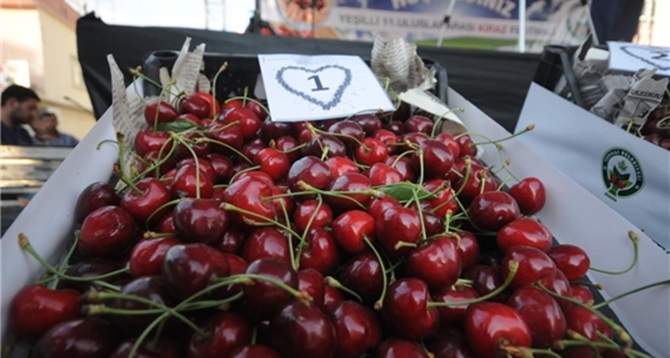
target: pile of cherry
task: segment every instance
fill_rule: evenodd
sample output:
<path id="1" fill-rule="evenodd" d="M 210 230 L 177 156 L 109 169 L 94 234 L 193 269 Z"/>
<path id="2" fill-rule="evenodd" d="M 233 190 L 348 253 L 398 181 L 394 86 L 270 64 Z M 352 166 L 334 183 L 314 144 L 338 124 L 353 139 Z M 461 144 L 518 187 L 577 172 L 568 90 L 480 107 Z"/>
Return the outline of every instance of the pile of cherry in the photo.
<path id="1" fill-rule="evenodd" d="M 659 106 L 650 113 L 647 121 L 640 131 L 640 133 L 644 139 L 667 150 L 670 150 L 670 103 L 667 98 L 659 105 Z"/>
<path id="2" fill-rule="evenodd" d="M 24 235 L 20 237 L 21 246 L 48 269 L 39 282 L 24 288 L 11 303 L 9 321 L 15 336 L 33 344 L 32 357 L 524 357 L 535 355 L 572 357 L 642 355 L 634 350 L 624 330 L 595 309 L 589 286 L 581 281 L 591 265 L 585 252 L 574 245 L 553 245 L 550 230 L 531 216 L 544 207 L 545 189 L 537 178 L 524 178 L 504 192 L 505 183 L 475 157 L 474 136 L 441 134 L 431 118 L 410 114 L 405 104 L 392 114 L 369 114 L 338 120 L 293 123 L 272 122 L 262 104 L 247 98 L 232 98 L 220 105 L 209 93 L 195 93 L 170 104 L 155 98 L 147 102 L 145 116 L 148 127 L 139 131 L 133 143 L 115 142 L 121 154 L 133 152 L 132 164 L 121 160 L 114 169 L 119 186 L 94 182 L 80 194 L 75 215 L 80 225 L 65 262 L 55 267 L 44 262 Z M 508 171 L 497 167 L 499 177 Z"/>

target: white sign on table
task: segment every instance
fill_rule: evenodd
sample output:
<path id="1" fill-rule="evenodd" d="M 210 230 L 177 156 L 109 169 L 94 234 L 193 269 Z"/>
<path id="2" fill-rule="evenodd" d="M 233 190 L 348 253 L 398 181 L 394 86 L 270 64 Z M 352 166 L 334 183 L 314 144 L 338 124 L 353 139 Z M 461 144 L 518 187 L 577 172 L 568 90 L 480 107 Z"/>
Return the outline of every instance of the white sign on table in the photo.
<path id="1" fill-rule="evenodd" d="M 617 70 L 629 72 L 636 72 L 641 69 L 656 69 L 656 75 L 670 76 L 670 48 L 666 47 L 647 46 L 621 42 L 608 42 L 610 54 L 609 63 L 610 70 Z"/>
<path id="2" fill-rule="evenodd" d="M 291 121 L 318 120 L 347 117 L 353 114 L 390 111 L 395 108 L 379 81 L 365 62 L 358 56 L 329 55 L 313 56 L 282 54 L 258 56 L 264 87 L 273 121 Z"/>

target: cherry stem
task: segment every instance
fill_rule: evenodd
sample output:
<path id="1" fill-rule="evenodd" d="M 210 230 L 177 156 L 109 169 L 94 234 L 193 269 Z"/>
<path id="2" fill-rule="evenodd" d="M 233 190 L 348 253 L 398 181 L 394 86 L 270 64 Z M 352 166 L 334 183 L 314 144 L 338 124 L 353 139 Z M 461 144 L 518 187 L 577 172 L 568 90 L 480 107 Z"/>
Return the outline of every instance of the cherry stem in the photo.
<path id="1" fill-rule="evenodd" d="M 277 151 L 278 153 L 285 154 L 289 154 L 298 151 L 307 146 L 307 143 L 303 143 L 296 146 L 287 150 L 279 150 L 276 146 L 276 142 L 272 139 L 269 144 L 269 147 L 271 147 Z"/>
<path id="2" fill-rule="evenodd" d="M 639 239 L 637 235 L 634 231 L 630 230 L 628 234 L 629 239 L 632 241 L 634 250 L 634 256 L 633 260 L 629 266 L 625 269 L 621 271 L 610 271 L 601 269 L 593 267 L 588 268 L 593 271 L 605 274 L 614 275 L 621 275 L 627 273 L 633 269 L 637 265 L 639 257 L 639 246 L 638 248 Z"/>
<path id="3" fill-rule="evenodd" d="M 375 256 L 380 266 L 380 270 L 382 274 L 382 291 L 378 300 L 374 304 L 373 306 L 375 310 L 380 310 L 383 306 L 383 301 L 386 295 L 388 283 L 388 278 L 387 280 L 385 265 L 382 258 L 380 254 L 376 248 L 368 238 L 368 237 L 364 236 L 363 239 L 370 248 Z"/>
<path id="4" fill-rule="evenodd" d="M 350 139 L 357 143 L 360 146 L 365 150 L 369 152 L 370 148 L 364 145 L 364 143 L 362 142 L 357 138 L 351 135 L 340 133 L 331 132 L 320 129 L 316 127 L 311 124 L 307 124 L 308 128 L 311 127 L 314 129 L 309 132 L 316 133 L 321 133 L 327 135 L 331 135 L 335 137 L 340 137 Z"/>
<path id="5" fill-rule="evenodd" d="M 194 160 L 195 165 L 196 169 L 195 178 L 196 184 L 195 188 L 196 192 L 196 199 L 200 199 L 201 195 L 200 187 L 202 183 L 201 182 L 201 176 L 202 174 L 200 170 L 200 165 L 198 156 L 193 149 L 186 139 L 173 133 L 172 136 L 177 141 L 186 147 L 186 148 L 190 153 Z"/>
<path id="6" fill-rule="evenodd" d="M 496 140 L 493 140 L 487 137 L 480 134 L 474 133 L 467 133 L 467 132 L 460 135 L 459 134 L 459 138 L 461 135 L 468 134 L 480 137 L 485 139 L 485 141 L 484 142 L 480 142 L 472 143 L 476 145 L 493 144 L 497 144 L 514 138 L 533 130 L 536 126 L 533 124 L 529 124 L 528 126 L 521 131 L 504 138 Z"/>
<path id="7" fill-rule="evenodd" d="M 296 257 L 294 252 L 293 241 L 290 236 L 287 239 L 287 243 L 289 250 L 289 259 L 294 270 L 298 271 L 300 256 Z M 285 223 L 290 223 L 289 213 L 283 200 L 280 200 L 280 204 L 282 209 L 282 213 L 284 217 Z"/>
<path id="8" fill-rule="evenodd" d="M 168 202 L 164 204 L 159 207 L 153 212 L 150 214 L 146 221 L 147 222 L 151 222 L 151 221 L 154 217 L 156 215 L 161 212 L 166 208 L 171 206 L 176 205 L 182 200 L 182 198 L 178 198 Z M 159 236 L 154 236 L 151 238 L 155 238 Z"/>
<path id="9" fill-rule="evenodd" d="M 65 275 L 65 271 L 69 265 L 70 260 L 77 246 L 79 239 L 80 231 L 76 230 L 74 234 L 74 238 L 61 264 L 58 268 L 59 275 L 56 275 L 51 283 L 50 287 L 55 289 L 58 285 L 60 279 L 60 275 L 64 275 Z"/>
<path id="10" fill-rule="evenodd" d="M 593 309 L 599 309 L 613 302 L 625 297 L 644 290 L 655 287 L 670 284 L 670 280 L 664 280 L 639 287 L 635 289 L 628 291 L 613 297 L 607 300 L 592 306 Z"/>
<path id="11" fill-rule="evenodd" d="M 24 233 L 19 233 L 18 238 L 19 246 L 28 253 L 42 265 L 50 273 L 63 280 L 83 282 L 95 281 L 112 277 L 129 272 L 129 268 L 124 268 L 101 275 L 95 276 L 82 277 L 70 276 L 65 274 L 47 262 L 34 248 L 27 237 Z"/>
<path id="12" fill-rule="evenodd" d="M 459 112 L 464 112 L 464 108 L 451 108 L 436 119 L 434 121 L 433 130 L 432 128 L 431 134 L 431 138 L 435 138 L 436 133 L 439 126 L 444 119 L 446 119 L 446 115 L 450 113 Z"/>
<path id="13" fill-rule="evenodd" d="M 135 78 L 140 78 L 144 81 L 146 81 L 160 89 L 163 90 L 164 86 L 141 72 L 141 66 L 139 66 L 135 68 L 129 68 L 128 70 L 131 75 Z M 173 94 L 174 96 L 174 93 L 170 93 Z"/>
<path id="14" fill-rule="evenodd" d="M 308 235 L 312 225 L 323 205 L 323 200 L 321 195 L 317 195 L 317 202 L 318 200 L 317 206 L 313 213 L 311 214 L 309 219 L 300 239 L 295 260 L 294 269 L 298 270 L 303 251 L 307 241 L 306 239 Z M 287 222 L 289 222 L 288 219 L 287 217 Z"/>
<path id="15" fill-rule="evenodd" d="M 126 166 L 125 157 L 126 149 L 124 141 L 124 137 L 122 133 L 117 133 L 117 142 L 119 154 L 117 155 L 119 156 L 118 175 L 120 180 L 138 194 L 142 195 L 142 192 L 132 181 L 128 179 L 128 176 L 126 172 Z"/>
<path id="16" fill-rule="evenodd" d="M 417 211 L 419 218 L 421 226 L 421 233 L 422 237 L 421 241 L 425 241 L 427 240 L 427 236 L 425 223 L 424 219 L 423 210 L 421 209 L 420 200 L 419 198 L 416 190 L 412 190 L 413 197 L 417 207 Z"/>
<path id="17" fill-rule="evenodd" d="M 212 119 L 214 119 L 215 120 L 218 115 L 215 111 L 214 101 L 218 101 L 216 97 L 216 85 L 218 81 L 220 74 L 224 72 L 228 65 L 228 61 L 225 61 L 219 68 L 213 78 L 212 85 Z"/>
<path id="18" fill-rule="evenodd" d="M 511 283 L 517 272 L 520 264 L 516 261 L 509 261 L 508 267 L 509 269 L 509 273 L 506 278 L 502 285 L 498 287 L 494 290 L 484 295 L 474 299 L 454 302 L 440 302 L 432 301 L 427 303 L 427 307 L 449 307 L 467 305 L 473 304 L 485 301 L 490 299 L 496 296 L 504 291 Z"/>
<path id="19" fill-rule="evenodd" d="M 463 176 L 462 184 L 461 185 L 456 191 L 455 196 L 459 196 L 464 189 L 471 174 L 472 168 L 472 162 L 470 157 L 467 157 L 463 160 L 465 160 L 465 173 Z"/>
<path id="20" fill-rule="evenodd" d="M 337 197 L 343 199 L 348 200 L 356 204 L 360 208 L 365 210 L 366 208 L 364 205 L 355 199 L 346 194 L 366 194 L 371 196 L 378 197 L 384 195 L 380 191 L 372 189 L 368 190 L 348 191 L 325 191 L 312 186 L 307 183 L 303 181 L 298 181 L 298 186 L 303 190 L 310 192 L 327 196 Z"/>
<path id="21" fill-rule="evenodd" d="M 336 279 L 331 276 L 326 276 L 324 279 L 324 283 L 331 287 L 341 290 L 357 299 L 359 302 L 363 302 L 363 300 L 361 296 L 351 289 L 347 287 L 340 282 Z"/>
<path id="22" fill-rule="evenodd" d="M 223 202 L 220 207 L 228 211 L 232 211 L 241 213 L 245 215 L 252 216 L 261 220 L 265 222 L 276 226 L 284 230 L 297 238 L 301 237 L 300 235 L 287 225 L 281 223 L 276 220 L 268 218 L 259 214 L 238 207 L 232 204 Z"/>
<path id="23" fill-rule="evenodd" d="M 514 357 L 530 358 L 534 357 L 536 353 L 542 355 L 542 356 L 547 355 L 552 357 L 561 358 L 561 356 L 549 349 L 536 349 L 525 347 L 516 346 L 512 346 L 505 344 L 500 344 L 499 349 L 507 353 L 509 356 Z"/>
<path id="24" fill-rule="evenodd" d="M 480 194 L 482 194 L 486 188 L 486 181 L 487 175 L 488 177 L 487 171 L 483 170 L 479 172 L 480 190 Z"/>
<path id="25" fill-rule="evenodd" d="M 599 318 L 610 327 L 617 335 L 620 340 L 626 344 L 630 344 L 631 338 L 627 332 L 619 325 L 615 322 L 596 309 L 576 299 L 570 297 L 564 296 L 552 291 L 545 287 L 539 280 L 536 284 L 540 289 L 552 296 L 556 298 L 559 298 L 579 306 L 590 311 Z"/>

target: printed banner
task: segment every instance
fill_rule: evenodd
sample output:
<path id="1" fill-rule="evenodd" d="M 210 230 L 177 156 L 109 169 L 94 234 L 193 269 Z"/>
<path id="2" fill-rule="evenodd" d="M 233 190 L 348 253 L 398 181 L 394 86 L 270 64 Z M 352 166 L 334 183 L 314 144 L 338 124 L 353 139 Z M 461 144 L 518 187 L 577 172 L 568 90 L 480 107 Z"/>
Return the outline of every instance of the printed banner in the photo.
<path id="1" fill-rule="evenodd" d="M 448 27 L 444 23 L 452 0 L 317 0 L 315 9 L 311 7 L 311 0 L 261 0 L 261 12 L 263 19 L 271 23 L 280 35 L 299 36 L 311 36 L 313 28 L 317 37 L 356 40 L 373 40 L 376 34 L 391 37 L 400 37 L 424 45 L 435 45 L 441 37 L 445 40 L 442 45 L 515 50 L 519 34 L 518 0 L 459 0 L 455 2 Z M 583 41 L 588 33 L 587 13 L 579 0 L 528 0 L 526 11 L 526 40 L 528 49 L 540 51 L 545 44 L 577 45 Z"/>

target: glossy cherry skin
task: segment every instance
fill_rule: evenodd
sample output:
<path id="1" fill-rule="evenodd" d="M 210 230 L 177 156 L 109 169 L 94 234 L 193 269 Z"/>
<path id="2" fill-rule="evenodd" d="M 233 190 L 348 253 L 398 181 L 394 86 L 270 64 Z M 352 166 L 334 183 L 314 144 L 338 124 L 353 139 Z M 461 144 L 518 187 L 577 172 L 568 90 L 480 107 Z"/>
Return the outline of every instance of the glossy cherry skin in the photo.
<path id="1" fill-rule="evenodd" d="M 361 144 L 356 147 L 353 155 L 357 162 L 364 165 L 370 166 L 376 163 L 382 163 L 387 160 L 389 153 L 388 148 L 385 143 L 378 139 L 371 137 L 367 137 L 362 140 Z"/>
<path id="2" fill-rule="evenodd" d="M 268 173 L 274 180 L 280 179 L 287 175 L 290 165 L 290 161 L 287 155 L 278 151 L 274 148 L 266 147 L 259 151 L 254 158 L 254 162 L 261 167 L 261 171 Z"/>
<path id="3" fill-rule="evenodd" d="M 567 329 L 576 332 L 592 342 L 596 342 L 604 340 L 598 335 L 601 334 L 611 339 L 613 336 L 612 328 L 590 310 L 581 306 L 573 305 L 564 312 L 567 325 Z"/>
<path id="4" fill-rule="evenodd" d="M 354 121 L 337 121 L 328 127 L 328 132 L 329 132 L 335 135 L 349 148 L 355 148 L 358 142 L 362 140 L 365 136 L 365 132 L 360 124 Z"/>
<path id="5" fill-rule="evenodd" d="M 454 284 L 461 274 L 461 261 L 454 241 L 448 237 L 437 237 L 432 238 L 413 250 L 407 255 L 406 262 L 407 273 L 411 276 L 421 279 L 426 283 L 431 291 L 444 289 Z"/>
<path id="6" fill-rule="evenodd" d="M 361 210 L 350 210 L 343 213 L 336 218 L 331 225 L 334 237 L 339 247 L 348 252 L 356 254 L 361 252 L 367 248 L 366 240 L 373 241 L 375 232 L 375 220 L 368 212 Z"/>
<path id="7" fill-rule="evenodd" d="M 310 228 L 316 228 L 326 226 L 331 224 L 333 220 L 333 212 L 328 204 L 321 202 L 320 204 L 318 200 L 309 200 L 298 203 L 292 214 L 292 222 L 300 234 L 307 228 L 308 224 Z"/>
<path id="8" fill-rule="evenodd" d="M 173 121 L 180 114 L 173 106 L 166 102 L 157 98 L 153 98 L 148 101 L 145 107 L 144 113 L 144 117 L 145 121 L 149 126 L 153 127 L 157 123 L 164 123 Z"/>
<path id="9" fill-rule="evenodd" d="M 193 334 L 188 345 L 186 357 L 193 358 L 227 357 L 236 349 L 251 343 L 252 327 L 243 316 L 230 311 L 228 312 L 221 312 L 208 319 L 201 327 L 206 332 L 210 334 L 209 338 L 203 337 L 196 333 Z"/>
<path id="10" fill-rule="evenodd" d="M 243 285 L 245 314 L 249 317 L 255 320 L 259 320 L 268 319 L 292 300 L 293 296 L 285 290 L 269 282 L 254 279 L 252 284 Z M 299 288 L 299 281 L 297 273 L 293 269 L 290 264 L 273 258 L 263 258 L 250 263 L 245 273 L 250 274 L 266 276 L 279 281 L 295 289 Z"/>
<path id="11" fill-rule="evenodd" d="M 270 324 L 270 336 L 274 347 L 286 357 L 298 357 L 313 358 L 332 357 L 335 351 L 337 342 L 335 329 L 329 317 L 315 305 L 294 300 L 279 311 Z"/>
<path id="12" fill-rule="evenodd" d="M 117 333 L 113 326 L 107 322 L 101 319 L 88 317 L 88 318 L 70 320 L 60 323 L 52 328 L 40 338 L 33 348 L 31 354 L 31 358 L 95 358 L 106 357 L 110 354 L 117 344 L 119 340 Z"/>
<path id="13" fill-rule="evenodd" d="M 229 358 L 281 358 L 280 354 L 272 348 L 268 346 L 256 344 L 254 345 L 249 345 L 241 347 L 232 352 Z"/>
<path id="14" fill-rule="evenodd" d="M 298 273 L 299 285 L 299 290 L 309 296 L 314 304 L 320 308 L 323 308 L 325 292 L 324 276 L 320 272 L 312 268 L 301 269 Z"/>
<path id="15" fill-rule="evenodd" d="M 343 267 L 338 276 L 341 283 L 361 296 L 364 302 L 370 304 L 376 301 L 381 296 L 383 285 L 383 271 L 375 255 L 370 251 L 365 251 L 350 259 Z"/>
<path id="16" fill-rule="evenodd" d="M 82 223 L 78 245 L 79 252 L 83 255 L 89 257 L 114 257 L 129 249 L 135 240 L 136 230 L 136 225 L 132 216 L 126 211 L 120 207 L 116 206 L 105 206 L 95 210 L 86 217 Z"/>
<path id="17" fill-rule="evenodd" d="M 376 358 L 428 358 L 430 357 L 421 347 L 416 341 L 396 338 L 389 338 L 383 342 L 378 346 L 374 356 Z"/>
<path id="18" fill-rule="evenodd" d="M 329 275 L 336 269 L 339 262 L 339 252 L 336 241 L 330 231 L 323 228 L 314 228 L 309 231 L 300 255 L 300 268 L 312 268 L 324 275 Z"/>
<path id="19" fill-rule="evenodd" d="M 199 243 L 193 243 L 191 244 L 177 245 L 170 248 L 166 254 L 163 263 L 162 275 L 166 280 L 171 291 L 177 298 L 186 298 L 202 290 L 208 286 L 213 275 L 220 277 L 225 277 L 229 275 L 229 267 L 228 262 L 221 252 L 209 246 Z"/>
<path id="20" fill-rule="evenodd" d="M 365 353 L 372 350 L 380 344 L 382 338 L 381 325 L 376 315 L 370 308 L 353 301 L 342 301 L 329 313 L 335 327 L 337 340 L 337 348 L 335 353 L 335 357 L 359 357 Z"/>
<path id="21" fill-rule="evenodd" d="M 439 313 L 435 307 L 428 307 L 427 304 L 430 298 L 429 294 L 428 287 L 423 281 L 415 278 L 403 278 L 395 281 L 388 286 L 386 295 L 383 301 L 382 314 L 389 327 L 396 335 L 412 339 L 424 339 L 433 335 L 437 332 L 440 324 Z"/>
<path id="22" fill-rule="evenodd" d="M 510 187 L 509 193 L 517 202 L 522 213 L 526 215 L 531 215 L 536 213 L 544 207 L 546 200 L 546 191 L 542 182 L 538 179 L 534 177 L 527 177 Z"/>
<path id="23" fill-rule="evenodd" d="M 69 276 L 85 278 L 93 276 L 100 276 L 115 271 L 121 270 L 125 265 L 124 261 L 105 258 L 85 258 L 80 261 L 71 265 L 65 270 L 65 274 Z M 58 288 L 71 288 L 83 293 L 92 289 L 100 291 L 102 288 L 99 284 L 93 281 L 84 281 L 62 280 L 59 283 Z M 124 280 L 130 277 L 126 274 L 118 274 L 99 281 L 111 283 L 117 280 Z"/>
<path id="24" fill-rule="evenodd" d="M 465 333 L 472 349 L 478 357 L 505 357 L 507 353 L 500 349 L 502 344 L 517 347 L 530 347 L 532 342 L 530 330 L 520 315 L 512 308 L 501 303 L 493 302 L 482 302 L 480 303 L 472 304 L 468 309 L 465 322 Z"/>
<path id="25" fill-rule="evenodd" d="M 463 271 L 463 277 L 473 281 L 472 288 L 474 288 L 480 296 L 485 295 L 493 291 L 502 286 L 504 280 L 501 274 L 500 268 L 481 264 L 476 264 L 469 267 Z M 490 299 L 492 301 L 503 301 L 507 298 L 504 292 Z"/>
<path id="26" fill-rule="evenodd" d="M 446 216 L 449 211 L 453 214 L 459 213 L 460 209 L 454 191 L 446 180 L 440 179 L 434 179 L 423 182 L 423 186 L 426 191 L 432 194 L 432 196 L 422 200 L 422 206 L 424 202 L 433 213 L 442 218 Z"/>
<path id="27" fill-rule="evenodd" d="M 351 118 L 351 120 L 359 124 L 364 131 L 366 136 L 372 136 L 374 132 L 380 129 L 382 125 L 380 118 L 375 114 L 364 114 L 362 115 L 357 115 Z"/>
<path id="28" fill-rule="evenodd" d="M 134 247 L 131 252 L 128 264 L 131 275 L 136 278 L 147 276 L 160 275 L 162 271 L 163 262 L 168 249 L 181 243 L 177 239 L 169 237 L 161 237 L 163 238 L 147 239 L 140 240 Z"/>
<path id="29" fill-rule="evenodd" d="M 432 297 L 434 302 L 445 302 L 454 303 L 473 300 L 480 296 L 474 288 L 462 285 L 454 285 L 436 293 Z M 441 323 L 442 327 L 448 326 L 455 327 L 463 327 L 463 323 L 465 319 L 467 308 L 470 306 L 467 304 L 461 304 L 459 305 L 438 307 L 438 311 L 440 315 Z"/>
<path id="30" fill-rule="evenodd" d="M 203 170 L 198 170 L 195 164 L 187 164 L 177 168 L 172 182 L 171 189 L 172 194 L 177 197 L 202 198 L 211 198 L 213 191 L 213 184 L 211 176 L 207 175 Z"/>
<path id="31" fill-rule="evenodd" d="M 154 344 L 153 340 L 145 340 L 140 346 L 135 356 L 137 358 L 181 358 L 181 348 L 175 340 L 168 337 L 162 337 Z M 109 358 L 127 358 L 131 352 L 132 348 L 136 341 L 136 339 L 132 338 L 124 341 L 119 344 L 110 355 Z"/>
<path id="32" fill-rule="evenodd" d="M 215 102 L 218 108 L 218 102 L 214 101 L 206 101 L 208 100 L 195 94 L 190 94 L 181 99 L 179 106 L 181 113 L 189 113 L 194 115 L 201 119 L 212 118 L 213 114 L 212 105 Z"/>
<path id="33" fill-rule="evenodd" d="M 479 228 L 483 230 L 496 231 L 505 225 L 521 217 L 521 213 L 517 204 L 513 197 L 506 193 L 501 191 L 493 191 L 489 192 L 485 192 L 476 196 L 471 203 L 469 207 L 470 220 Z"/>
<path id="34" fill-rule="evenodd" d="M 239 125 L 233 125 L 224 123 L 220 121 L 214 121 L 208 126 L 207 137 L 218 142 L 213 147 L 213 151 L 226 155 L 234 153 L 230 148 L 240 150 L 245 142 Z M 246 158 L 250 160 L 253 158 Z"/>
<path id="35" fill-rule="evenodd" d="M 318 189 L 326 189 L 331 183 L 333 179 L 329 166 L 325 162 L 314 156 L 305 156 L 292 164 L 288 174 L 288 182 L 290 190 L 294 192 L 303 191 L 299 184 L 300 181 L 304 182 Z"/>
<path id="36" fill-rule="evenodd" d="M 217 242 L 221 239 L 228 228 L 229 223 L 228 212 L 219 206 L 222 204 L 217 200 L 213 199 L 202 199 L 184 198 L 174 207 L 173 214 L 174 223 L 178 236 L 187 242 L 196 242 L 210 244 Z"/>
<path id="37" fill-rule="evenodd" d="M 347 156 L 347 148 L 343 142 L 339 138 L 332 135 L 322 134 L 317 134 L 317 136 L 311 138 L 302 149 L 302 154 L 306 156 L 314 156 L 321 157 L 325 154 L 326 157 L 343 156 Z"/>
<path id="38" fill-rule="evenodd" d="M 390 156 L 384 163 L 390 165 L 394 168 L 402 175 L 404 181 L 416 182 L 417 178 L 417 173 L 413 167 L 410 159 L 406 156 Z"/>
<path id="39" fill-rule="evenodd" d="M 419 150 L 412 155 L 412 162 L 416 170 L 418 171 L 420 167 L 422 158 L 423 162 L 424 172 L 427 178 L 442 178 L 447 174 L 454 164 L 455 158 L 447 145 L 440 141 L 429 139 L 420 143 Z"/>
<path id="40" fill-rule="evenodd" d="M 368 178 L 369 176 L 371 186 L 375 187 L 378 186 L 382 186 L 397 183 L 402 181 L 403 177 L 398 170 L 385 163 L 374 163 L 367 172 Z"/>
<path id="41" fill-rule="evenodd" d="M 445 144 L 447 145 L 451 152 L 455 159 L 460 157 L 460 147 L 458 143 L 454 137 L 450 134 L 446 132 L 443 132 L 439 134 L 433 139 L 440 141 Z"/>
<path id="42" fill-rule="evenodd" d="M 347 157 L 330 157 L 324 162 L 329 166 L 333 178 L 337 178 L 347 173 L 360 173 L 359 169 L 355 162 Z"/>
<path id="43" fill-rule="evenodd" d="M 272 203 L 263 199 L 272 195 L 272 184 L 265 180 L 255 177 L 248 176 L 238 179 L 224 190 L 224 199 L 226 202 L 251 213 L 243 213 L 233 212 L 233 217 L 237 223 L 243 224 L 248 223 L 266 223 L 268 219 L 274 219 L 276 211 Z"/>
<path id="44" fill-rule="evenodd" d="M 249 263 L 258 259 L 271 257 L 290 264 L 290 251 L 288 243 L 288 238 L 284 233 L 273 227 L 264 227 L 255 230 L 248 236 L 242 248 L 241 257 Z"/>
<path id="45" fill-rule="evenodd" d="M 389 154 L 395 154 L 399 148 L 395 147 L 398 142 L 398 136 L 394 133 L 386 129 L 381 128 L 375 131 L 371 136 L 376 139 L 384 143 L 387 147 Z"/>
<path id="46" fill-rule="evenodd" d="M 565 334 L 566 330 L 566 320 L 562 310 L 558 303 L 551 296 L 537 288 L 528 286 L 520 288 L 513 292 L 506 304 L 516 310 L 530 329 L 533 346 L 543 348 L 549 348 L 553 346 L 555 342 L 562 338 Z"/>
<path id="47" fill-rule="evenodd" d="M 125 295 L 144 298 L 161 305 L 170 307 L 174 304 L 174 299 L 170 293 L 166 282 L 164 278 L 160 276 L 146 276 L 134 279 L 126 284 L 122 287 L 120 293 Z M 138 335 L 160 315 L 158 314 L 129 315 L 113 315 L 111 320 L 123 330 Z M 119 298 L 113 300 L 108 305 L 113 308 L 131 311 L 134 310 L 144 310 L 154 308 L 153 306 L 130 299 Z"/>
<path id="48" fill-rule="evenodd" d="M 556 293 L 561 296 L 569 297 L 573 297 L 572 287 L 570 283 L 561 270 L 556 270 L 554 275 L 546 276 L 539 281 L 539 282 L 543 287 L 552 292 Z M 555 298 L 558 303 L 564 310 L 572 304 L 566 300 Z"/>
<path id="49" fill-rule="evenodd" d="M 346 173 L 341 176 L 333 180 L 327 190 L 334 192 L 340 192 L 338 196 L 332 195 L 325 196 L 324 200 L 328 203 L 333 210 L 337 212 L 342 212 L 348 210 L 359 209 L 366 206 L 370 200 L 370 192 L 371 186 L 369 178 L 362 174 L 358 173 Z"/>
<path id="50" fill-rule="evenodd" d="M 514 246 L 529 246 L 534 247 L 544 252 L 549 252 L 553 243 L 553 238 L 548 228 L 540 222 L 528 217 L 522 217 L 503 226 L 497 233 L 496 240 L 498 246 L 500 250 L 504 251 Z"/>
<path id="51" fill-rule="evenodd" d="M 449 327 L 442 327 L 437 335 L 436 335 L 425 342 L 426 348 L 433 354 L 435 358 L 474 358 L 475 356 L 470 347 L 464 334 L 460 329 Z"/>
<path id="52" fill-rule="evenodd" d="M 472 171 L 466 176 L 457 178 L 454 182 L 454 187 L 461 191 L 458 196 L 461 201 L 465 203 L 472 202 L 473 199 L 482 193 L 499 191 L 497 190 L 500 185 L 500 181 L 487 170 L 482 168 L 476 169 L 473 167 Z"/>
<path id="53" fill-rule="evenodd" d="M 375 220 L 375 230 L 377 234 L 377 240 L 388 254 L 392 257 L 398 257 L 407 253 L 411 250 L 411 246 L 401 246 L 407 244 L 415 244 L 419 242 L 421 238 L 421 222 L 418 213 L 410 208 L 406 208 L 401 206 L 390 207 L 384 211 L 381 217 Z"/>
<path id="54" fill-rule="evenodd" d="M 476 237 L 471 232 L 467 231 L 462 232 L 458 233 L 459 238 L 456 241 L 457 247 L 461 260 L 462 267 L 465 268 L 470 266 L 476 263 L 479 258 L 480 252 L 480 246 L 478 241 Z"/>
<path id="55" fill-rule="evenodd" d="M 21 289 L 12 300 L 9 310 L 9 324 L 13 333 L 19 337 L 37 339 L 50 329 L 58 324 L 78 317 L 82 305 L 79 292 L 72 289 L 67 289 L 53 290 L 38 284 L 32 284 Z"/>
<path id="56" fill-rule="evenodd" d="M 218 118 L 224 123 L 229 124 L 235 122 L 239 122 L 239 124 L 243 138 L 248 139 L 254 136 L 260 128 L 262 124 L 262 122 L 256 114 L 250 110 L 245 108 L 237 108 L 228 111 L 224 111 Z"/>
<path id="57" fill-rule="evenodd" d="M 459 146 L 461 156 L 475 156 L 477 153 L 477 148 L 472 141 L 471 137 L 468 135 L 462 135 L 455 138 Z"/>
<path id="58" fill-rule="evenodd" d="M 120 198 L 113 187 L 107 183 L 101 182 L 96 182 L 87 186 L 79 195 L 75 208 L 75 216 L 78 222 L 82 222 L 88 214 L 101 207 L 109 205 L 118 205 Z"/>
<path id="59" fill-rule="evenodd" d="M 147 221 L 150 217 L 160 217 L 159 209 L 171 199 L 170 190 L 158 179 L 150 177 L 146 177 L 137 182 L 135 185 L 139 192 L 131 188 L 127 188 L 121 197 L 120 206 L 133 216 L 138 221 L 143 222 Z"/>
<path id="60" fill-rule="evenodd" d="M 143 157 L 152 151 L 157 153 L 162 150 L 164 154 L 168 153 L 172 147 L 172 143 L 170 141 L 170 133 L 163 131 L 155 131 L 151 129 L 141 129 L 137 134 L 134 141 L 134 145 L 135 153 L 140 156 Z"/>
<path id="61" fill-rule="evenodd" d="M 507 250 L 501 264 L 504 278 L 509 274 L 509 261 L 516 261 L 519 266 L 517 271 L 510 285 L 513 288 L 517 288 L 531 284 L 545 277 L 554 275 L 556 270 L 555 264 L 547 254 L 535 248 L 527 246 L 514 246 Z"/>
<path id="62" fill-rule="evenodd" d="M 573 281 L 579 280 L 585 276 L 590 266 L 590 259 L 588 255 L 584 250 L 577 246 L 568 244 L 561 244 L 553 247 L 548 251 L 549 255 L 556 265 L 559 270 L 561 270 L 568 280 Z"/>

